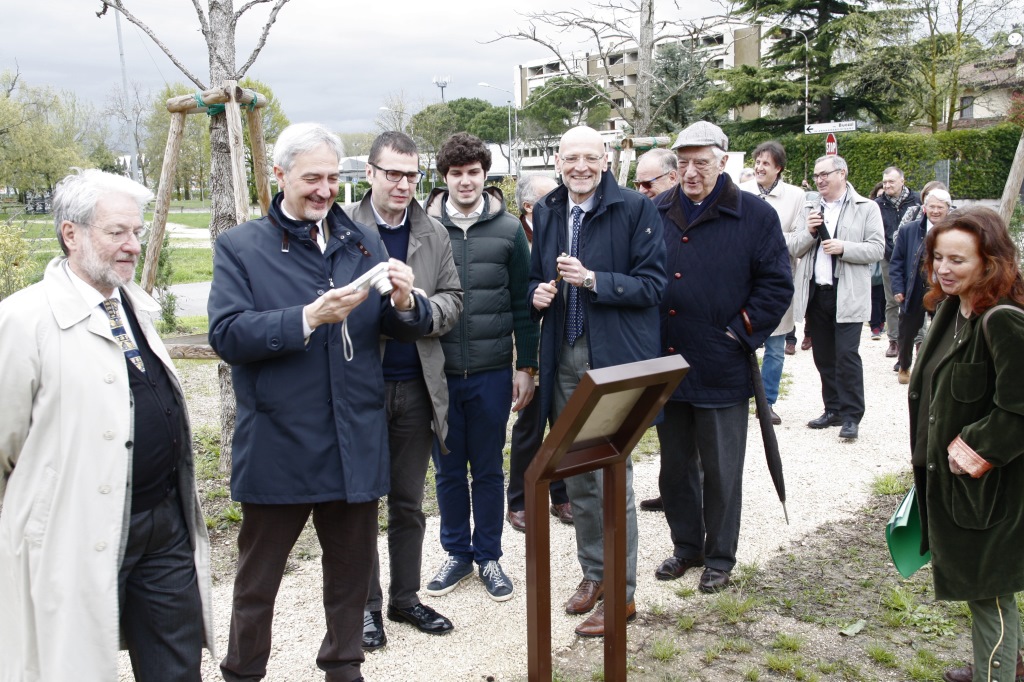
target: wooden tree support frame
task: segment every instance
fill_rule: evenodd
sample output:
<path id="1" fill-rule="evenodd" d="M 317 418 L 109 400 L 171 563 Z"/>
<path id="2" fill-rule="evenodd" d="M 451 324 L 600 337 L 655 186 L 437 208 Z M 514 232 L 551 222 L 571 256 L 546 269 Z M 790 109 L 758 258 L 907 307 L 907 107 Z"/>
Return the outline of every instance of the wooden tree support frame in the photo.
<path id="1" fill-rule="evenodd" d="M 269 104 L 265 95 L 239 87 L 235 80 L 226 80 L 221 87 L 208 90 L 194 95 L 183 95 L 167 100 L 167 110 L 172 114 L 158 188 L 149 244 L 140 284 L 149 294 L 153 291 L 166 227 L 174 176 L 179 157 L 186 117 L 193 114 L 206 114 L 210 105 L 224 104 L 227 116 L 236 222 L 240 224 L 249 219 L 249 203 L 241 124 L 242 106 L 246 106 L 246 118 L 249 130 L 256 186 L 262 213 L 267 214 L 271 198 L 269 170 L 267 166 L 262 118 L 254 111 L 248 111 L 249 106 L 257 110 Z"/>
<path id="2" fill-rule="evenodd" d="M 587 371 L 525 473 L 526 545 L 528 643 L 528 672 L 530 682 L 550 681 L 552 677 L 551 637 L 550 533 L 547 511 L 547 492 L 550 481 L 599 469 L 603 472 L 603 503 L 605 611 L 604 678 L 607 682 L 626 682 L 626 460 L 690 367 L 680 355 L 673 355 L 656 359 Z"/>
<path id="3" fill-rule="evenodd" d="M 656 137 L 638 137 L 626 136 L 615 148 L 613 154 L 613 172 L 617 177 L 619 186 L 625 186 L 627 182 L 631 163 L 637 159 L 637 152 L 644 152 L 656 148 L 668 148 L 672 141 L 671 138 L 662 136 Z"/>

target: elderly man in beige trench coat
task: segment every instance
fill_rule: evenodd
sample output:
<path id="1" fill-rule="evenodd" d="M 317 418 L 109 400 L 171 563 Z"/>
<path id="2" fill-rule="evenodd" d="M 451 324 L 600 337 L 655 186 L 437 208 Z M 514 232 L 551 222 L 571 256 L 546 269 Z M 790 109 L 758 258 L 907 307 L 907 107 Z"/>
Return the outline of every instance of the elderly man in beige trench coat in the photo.
<path id="1" fill-rule="evenodd" d="M 144 236 L 142 209 L 153 194 L 127 178 L 89 169 L 62 180 L 53 199 L 57 238 L 66 255 L 49 262 L 43 280 L 0 302 L 0 536 L 0 682 L 19 682 L 118 679 L 118 650 L 122 643 L 129 651 L 136 680 L 199 682 L 202 644 L 213 644 L 208 538 L 195 486 L 190 433 L 183 395 L 171 361 L 150 319 L 160 307 L 132 281 Z"/>

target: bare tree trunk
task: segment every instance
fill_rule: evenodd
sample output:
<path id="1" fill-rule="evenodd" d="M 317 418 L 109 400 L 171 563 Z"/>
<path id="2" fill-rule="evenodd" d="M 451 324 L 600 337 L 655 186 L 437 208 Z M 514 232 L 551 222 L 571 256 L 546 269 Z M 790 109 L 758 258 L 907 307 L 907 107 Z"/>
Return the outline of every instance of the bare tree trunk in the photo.
<path id="1" fill-rule="evenodd" d="M 222 112 L 210 118 L 211 163 L 209 176 L 211 180 L 211 240 L 216 241 L 218 234 L 237 225 L 233 191 L 230 146 L 228 136 L 226 114 Z M 208 46 L 211 86 L 216 87 L 235 76 L 235 29 L 232 0 L 209 0 L 208 11 L 210 34 L 219 36 L 220 40 L 208 42 Z M 236 405 L 229 366 L 223 362 L 218 364 L 221 404 L 221 447 L 219 465 L 221 472 L 231 472 L 233 436 L 236 413 Z"/>
<path id="2" fill-rule="evenodd" d="M 651 124 L 651 93 L 654 69 L 654 0 L 642 0 L 640 12 L 641 17 L 638 46 L 638 68 L 633 126 L 633 134 L 637 136 L 648 136 Z"/>

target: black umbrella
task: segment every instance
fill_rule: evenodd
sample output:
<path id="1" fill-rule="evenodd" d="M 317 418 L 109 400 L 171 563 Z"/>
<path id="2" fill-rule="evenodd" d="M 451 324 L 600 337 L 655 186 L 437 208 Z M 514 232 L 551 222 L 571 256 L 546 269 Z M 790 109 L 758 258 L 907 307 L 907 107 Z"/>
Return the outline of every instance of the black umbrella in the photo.
<path id="1" fill-rule="evenodd" d="M 785 485 L 779 447 L 771 417 L 771 411 L 766 397 L 759 365 L 755 352 L 749 355 L 756 408 L 766 455 L 769 471 L 783 508 L 786 523 L 789 524 L 788 515 L 785 504 L 786 500 Z"/>

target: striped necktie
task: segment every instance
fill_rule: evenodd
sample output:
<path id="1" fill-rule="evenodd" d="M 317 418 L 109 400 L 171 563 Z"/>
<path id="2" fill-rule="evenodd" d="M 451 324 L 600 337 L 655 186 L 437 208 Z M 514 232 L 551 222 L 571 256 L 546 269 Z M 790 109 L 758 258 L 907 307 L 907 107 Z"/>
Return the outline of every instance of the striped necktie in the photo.
<path id="1" fill-rule="evenodd" d="M 118 311 L 119 305 L 117 299 L 107 299 L 102 304 L 109 320 L 112 335 L 123 351 L 127 359 L 132 362 L 140 372 L 145 373 L 146 369 L 138 349 L 128 334 Z"/>
<path id="2" fill-rule="evenodd" d="M 568 293 L 568 307 L 566 321 L 566 337 L 570 346 L 574 346 L 577 339 L 582 335 L 584 330 L 583 311 L 579 295 L 579 287 L 570 285 Z M 579 206 L 574 206 L 571 211 L 572 218 L 571 257 L 579 258 L 579 241 L 583 212 Z"/>

